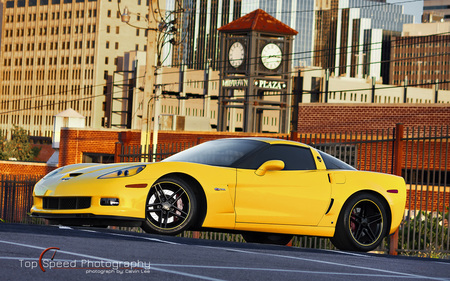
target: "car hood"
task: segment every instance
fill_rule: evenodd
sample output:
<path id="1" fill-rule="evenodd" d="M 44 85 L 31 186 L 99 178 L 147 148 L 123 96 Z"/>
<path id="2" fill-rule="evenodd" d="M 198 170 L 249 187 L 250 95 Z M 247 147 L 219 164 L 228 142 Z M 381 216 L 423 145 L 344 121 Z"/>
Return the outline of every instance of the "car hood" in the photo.
<path id="1" fill-rule="evenodd" d="M 119 169 L 140 165 L 149 165 L 154 163 L 142 163 L 121 163 L 107 164 L 89 163 L 75 164 L 62 167 L 55 170 L 48 174 L 38 182 L 35 186 L 34 191 L 35 195 L 40 196 L 44 196 L 47 190 L 53 190 L 61 182 L 73 179 L 95 179 L 101 176 L 115 171 Z"/>

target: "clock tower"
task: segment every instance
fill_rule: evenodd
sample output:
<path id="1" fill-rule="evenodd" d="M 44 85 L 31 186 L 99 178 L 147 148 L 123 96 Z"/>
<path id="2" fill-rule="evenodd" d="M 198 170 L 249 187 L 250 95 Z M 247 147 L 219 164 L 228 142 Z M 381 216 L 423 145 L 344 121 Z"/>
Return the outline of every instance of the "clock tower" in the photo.
<path id="1" fill-rule="evenodd" d="M 218 131 L 227 131 L 234 116 L 227 117 L 238 109 L 242 114 L 242 128 L 244 132 L 262 132 L 264 111 L 270 110 L 279 112 L 279 133 L 287 133 L 288 129 L 290 100 L 288 92 L 290 88 L 292 40 L 297 31 L 279 21 L 261 9 L 258 9 L 218 29 L 220 36 L 220 85 L 218 101 L 219 106 L 217 127 Z"/>

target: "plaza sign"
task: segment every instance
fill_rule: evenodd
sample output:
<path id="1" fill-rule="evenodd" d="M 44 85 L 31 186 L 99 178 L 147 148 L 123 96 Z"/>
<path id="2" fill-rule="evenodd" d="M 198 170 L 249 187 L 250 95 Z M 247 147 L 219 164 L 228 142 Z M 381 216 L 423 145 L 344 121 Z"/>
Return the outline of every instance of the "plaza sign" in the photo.
<path id="1" fill-rule="evenodd" d="M 256 87 L 273 90 L 281 90 L 286 89 L 286 83 L 282 81 L 265 80 L 259 79 L 261 80 L 255 80 L 255 82 L 254 83 Z"/>

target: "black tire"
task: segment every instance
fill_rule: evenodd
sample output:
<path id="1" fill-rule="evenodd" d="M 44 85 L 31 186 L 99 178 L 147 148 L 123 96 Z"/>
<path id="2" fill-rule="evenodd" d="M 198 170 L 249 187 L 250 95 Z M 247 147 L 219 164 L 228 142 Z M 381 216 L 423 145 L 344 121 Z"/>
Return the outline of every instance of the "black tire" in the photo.
<path id="1" fill-rule="evenodd" d="M 388 230 L 389 222 L 385 204 L 375 195 L 368 193 L 360 193 L 350 199 L 344 206 L 340 213 L 336 227 L 335 234 L 331 241 L 339 250 L 361 251 L 366 252 L 376 249 L 387 234 Z"/>
<path id="2" fill-rule="evenodd" d="M 188 229 L 192 224 L 198 212 L 197 201 L 194 191 L 185 181 L 180 178 L 174 177 L 159 179 L 150 189 L 147 197 L 145 210 L 146 218 L 141 227 L 145 232 L 167 235 L 176 235 Z"/>
<path id="3" fill-rule="evenodd" d="M 244 232 L 246 233 L 242 233 L 244 240 L 248 243 L 272 244 L 277 245 L 286 245 L 292 240 L 293 236 L 294 235 L 286 234 L 270 233 L 248 232 Z"/>

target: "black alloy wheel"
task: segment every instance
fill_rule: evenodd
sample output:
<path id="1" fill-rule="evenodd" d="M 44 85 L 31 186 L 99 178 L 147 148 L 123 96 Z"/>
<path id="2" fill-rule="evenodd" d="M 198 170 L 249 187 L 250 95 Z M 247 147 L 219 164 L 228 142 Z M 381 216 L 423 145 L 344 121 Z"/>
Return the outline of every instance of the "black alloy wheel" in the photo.
<path id="1" fill-rule="evenodd" d="M 338 220 L 334 237 L 331 240 L 334 245 L 341 250 L 364 251 L 369 251 L 375 249 L 382 241 L 387 234 L 389 224 L 385 204 L 383 204 L 381 200 L 372 194 L 359 194 L 349 200 L 345 205 Z"/>
<path id="2" fill-rule="evenodd" d="M 146 203 L 146 219 L 141 226 L 144 231 L 152 233 L 171 235 L 175 235 L 189 228 L 192 224 L 197 213 L 197 202 L 194 191 L 192 189 L 185 181 L 179 178 L 174 177 L 159 180 L 150 188 Z"/>

